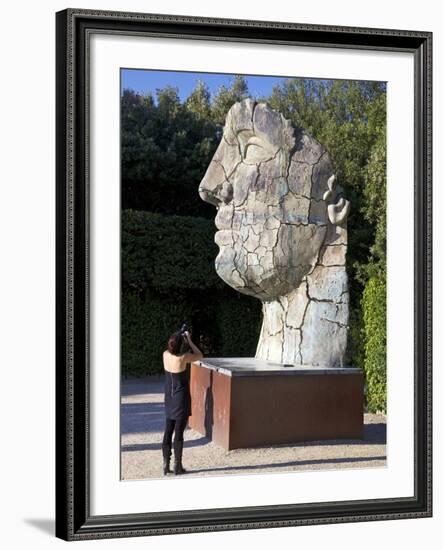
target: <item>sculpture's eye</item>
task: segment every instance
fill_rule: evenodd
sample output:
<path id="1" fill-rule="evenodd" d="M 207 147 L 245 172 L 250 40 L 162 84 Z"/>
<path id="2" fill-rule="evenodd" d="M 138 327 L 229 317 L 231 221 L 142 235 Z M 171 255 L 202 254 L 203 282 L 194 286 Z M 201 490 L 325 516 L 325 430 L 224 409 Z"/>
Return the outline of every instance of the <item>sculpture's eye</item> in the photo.
<path id="1" fill-rule="evenodd" d="M 241 131 L 238 135 L 243 161 L 247 164 L 255 164 L 269 160 L 274 156 L 275 152 L 273 147 L 263 139 L 257 136 L 252 131 Z"/>
<path id="2" fill-rule="evenodd" d="M 237 136 L 239 143 L 242 156 L 244 156 L 245 150 L 249 141 L 250 140 L 254 138 L 255 136 L 254 132 L 251 130 L 242 130 L 238 132 Z"/>
<path id="3" fill-rule="evenodd" d="M 258 159 L 261 157 L 266 156 L 266 151 L 262 144 L 260 139 L 253 135 L 248 141 L 245 146 L 244 153 L 244 157 L 250 160 L 254 159 Z"/>

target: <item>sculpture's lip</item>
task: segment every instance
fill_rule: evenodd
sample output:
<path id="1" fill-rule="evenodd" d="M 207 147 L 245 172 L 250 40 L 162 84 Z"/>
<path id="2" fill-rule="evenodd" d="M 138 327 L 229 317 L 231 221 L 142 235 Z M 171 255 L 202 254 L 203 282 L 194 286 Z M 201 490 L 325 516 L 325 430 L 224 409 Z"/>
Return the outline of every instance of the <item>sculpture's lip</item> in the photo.
<path id="1" fill-rule="evenodd" d="M 214 219 L 215 227 L 220 230 L 231 229 L 232 227 L 233 215 L 232 208 L 227 205 L 220 205 L 220 206 Z"/>
<path id="2" fill-rule="evenodd" d="M 233 247 L 235 238 L 234 235 L 239 232 L 232 229 L 231 227 L 227 229 L 221 229 L 217 231 L 214 236 L 214 242 L 220 247 L 229 246 Z"/>

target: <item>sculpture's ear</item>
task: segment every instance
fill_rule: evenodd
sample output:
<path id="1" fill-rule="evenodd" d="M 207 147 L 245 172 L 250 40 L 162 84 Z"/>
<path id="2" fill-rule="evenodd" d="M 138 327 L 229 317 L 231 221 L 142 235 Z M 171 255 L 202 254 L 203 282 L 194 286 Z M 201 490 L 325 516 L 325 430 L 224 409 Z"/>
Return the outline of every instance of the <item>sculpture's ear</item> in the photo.
<path id="1" fill-rule="evenodd" d="M 342 197 L 335 203 L 336 198 L 342 192 L 341 188 L 337 188 L 336 181 L 336 177 L 334 174 L 328 179 L 327 184 L 328 189 L 323 196 L 323 200 L 329 203 L 327 209 L 330 222 L 335 225 L 340 225 L 346 221 L 350 207 L 350 202 Z"/>
<path id="2" fill-rule="evenodd" d="M 334 174 L 328 179 L 327 183 L 328 189 L 324 194 L 322 199 L 326 201 L 330 200 L 334 200 L 335 196 L 334 192 L 336 187 L 336 177 Z"/>
<path id="3" fill-rule="evenodd" d="M 328 215 L 329 219 L 332 224 L 339 225 L 346 221 L 349 212 L 350 206 L 350 202 L 341 197 L 337 204 L 332 204 L 328 205 Z"/>

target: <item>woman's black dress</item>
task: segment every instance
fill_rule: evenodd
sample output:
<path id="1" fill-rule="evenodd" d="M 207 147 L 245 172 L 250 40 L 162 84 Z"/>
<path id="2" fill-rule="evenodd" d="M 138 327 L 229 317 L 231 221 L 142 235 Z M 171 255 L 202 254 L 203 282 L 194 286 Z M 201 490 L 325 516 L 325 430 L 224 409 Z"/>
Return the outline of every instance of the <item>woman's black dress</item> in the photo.
<path id="1" fill-rule="evenodd" d="M 189 384 L 186 370 L 178 373 L 172 373 L 165 370 L 165 397 L 164 401 L 166 418 L 175 419 L 175 420 L 190 416 L 191 414 L 191 400 Z"/>

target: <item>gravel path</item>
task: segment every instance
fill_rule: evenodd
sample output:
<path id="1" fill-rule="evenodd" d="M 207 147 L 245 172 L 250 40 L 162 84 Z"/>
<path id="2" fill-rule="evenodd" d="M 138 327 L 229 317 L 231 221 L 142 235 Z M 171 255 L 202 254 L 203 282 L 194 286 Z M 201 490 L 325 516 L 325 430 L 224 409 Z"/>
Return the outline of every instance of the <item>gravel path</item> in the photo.
<path id="1" fill-rule="evenodd" d="M 328 469 L 386 467 L 386 419 L 384 415 L 364 414 L 364 440 L 339 440 L 277 445 L 225 451 L 197 432 L 187 427 L 184 434 L 183 466 L 188 470 L 187 476 L 220 475 Z M 163 385 L 161 379 L 153 377 L 122 382 L 121 415 L 121 479 L 163 478 L 161 444 L 164 426 Z"/>

